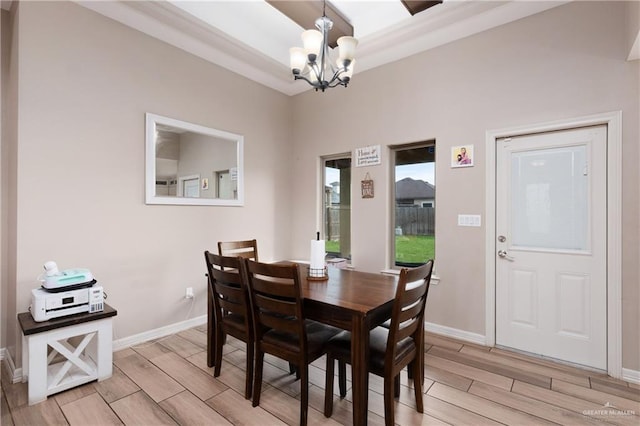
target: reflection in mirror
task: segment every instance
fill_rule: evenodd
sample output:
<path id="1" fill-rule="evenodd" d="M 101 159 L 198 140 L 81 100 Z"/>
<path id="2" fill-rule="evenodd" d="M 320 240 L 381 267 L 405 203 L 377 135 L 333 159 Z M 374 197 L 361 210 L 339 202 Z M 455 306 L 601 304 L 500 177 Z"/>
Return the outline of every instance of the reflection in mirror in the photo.
<path id="1" fill-rule="evenodd" d="M 182 121 L 147 113 L 146 118 L 146 204 L 214 205 L 234 205 L 238 206 L 243 204 L 243 136 Z"/>

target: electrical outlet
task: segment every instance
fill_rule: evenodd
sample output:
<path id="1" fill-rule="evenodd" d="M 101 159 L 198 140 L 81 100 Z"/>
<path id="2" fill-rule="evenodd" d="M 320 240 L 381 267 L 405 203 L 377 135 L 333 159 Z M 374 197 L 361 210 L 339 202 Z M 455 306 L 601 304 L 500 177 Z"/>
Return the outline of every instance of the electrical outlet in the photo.
<path id="1" fill-rule="evenodd" d="M 188 299 L 192 299 L 194 297 L 193 288 L 191 287 L 187 287 L 186 289 L 185 298 Z"/>

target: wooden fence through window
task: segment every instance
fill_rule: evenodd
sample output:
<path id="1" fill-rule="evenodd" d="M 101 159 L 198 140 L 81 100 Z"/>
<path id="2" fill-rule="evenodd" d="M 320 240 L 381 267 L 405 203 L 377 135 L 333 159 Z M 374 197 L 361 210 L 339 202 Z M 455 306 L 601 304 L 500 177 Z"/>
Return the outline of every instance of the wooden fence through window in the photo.
<path id="1" fill-rule="evenodd" d="M 435 235 L 435 209 L 431 207 L 406 206 L 408 207 L 396 207 L 395 211 L 396 223 L 396 233 L 399 233 L 398 229 L 401 230 L 402 235 L 420 235 L 431 236 Z M 339 228 L 340 206 L 327 207 L 326 216 L 329 220 L 325 225 L 325 238 L 330 241 L 339 240 L 340 233 Z"/>

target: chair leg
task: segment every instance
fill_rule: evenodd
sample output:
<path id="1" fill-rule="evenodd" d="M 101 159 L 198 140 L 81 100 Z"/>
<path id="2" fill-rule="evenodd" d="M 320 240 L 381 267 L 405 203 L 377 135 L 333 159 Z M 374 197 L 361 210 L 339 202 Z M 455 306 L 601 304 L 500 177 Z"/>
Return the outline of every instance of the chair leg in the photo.
<path id="1" fill-rule="evenodd" d="M 297 373 L 297 371 L 296 367 L 293 363 L 289 363 L 289 372 L 290 374 Z M 299 378 L 298 375 L 297 378 Z"/>
<path id="2" fill-rule="evenodd" d="M 301 385 L 300 420 L 300 426 L 307 426 L 308 402 L 308 364 L 305 363 L 297 368 L 300 373 L 301 379 Z"/>
<path id="3" fill-rule="evenodd" d="M 340 397 L 343 398 L 346 396 L 346 363 L 343 361 L 339 361 L 338 365 L 339 379 L 339 389 Z"/>
<path id="4" fill-rule="evenodd" d="M 395 401 L 394 397 L 395 379 L 391 379 L 385 378 L 384 383 L 384 402 L 385 422 L 385 426 L 394 426 L 394 405 Z"/>
<path id="5" fill-rule="evenodd" d="M 408 377 L 410 380 L 413 379 L 413 367 L 412 369 L 413 363 L 416 361 L 414 361 L 410 363 L 407 368 Z"/>
<path id="6" fill-rule="evenodd" d="M 220 374 L 222 357 L 223 355 L 224 338 L 224 334 L 221 329 L 216 329 L 214 333 L 215 333 L 214 346 L 215 355 L 214 362 L 214 377 L 218 377 Z"/>
<path id="7" fill-rule="evenodd" d="M 254 359 L 254 345 L 252 341 L 247 343 L 246 351 L 247 349 L 246 360 L 246 368 L 245 391 L 245 399 L 250 399 L 252 396 L 252 383 L 253 379 Z"/>
<path id="8" fill-rule="evenodd" d="M 410 364 L 410 370 L 413 370 L 414 380 L 414 388 L 416 403 L 416 408 L 419 413 L 424 413 L 423 402 L 423 381 L 420 377 L 421 371 L 421 366 L 418 360 L 414 360 L 414 362 Z"/>
<path id="9" fill-rule="evenodd" d="M 215 339 L 214 308 L 213 297 L 211 293 L 211 289 L 209 285 L 207 287 L 207 367 L 214 367 L 214 357 Z"/>
<path id="10" fill-rule="evenodd" d="M 254 380 L 252 395 L 252 406 L 254 407 L 259 406 L 261 389 L 263 370 L 264 353 L 259 349 L 256 350 Z"/>
<path id="11" fill-rule="evenodd" d="M 394 396 L 395 398 L 399 398 L 400 394 L 400 374 L 399 374 L 395 376 L 394 381 Z"/>
<path id="12" fill-rule="evenodd" d="M 333 405 L 333 398 L 334 376 L 334 370 L 335 360 L 327 354 L 326 368 L 325 389 L 325 394 L 324 413 L 325 417 L 331 417 L 332 413 Z"/>

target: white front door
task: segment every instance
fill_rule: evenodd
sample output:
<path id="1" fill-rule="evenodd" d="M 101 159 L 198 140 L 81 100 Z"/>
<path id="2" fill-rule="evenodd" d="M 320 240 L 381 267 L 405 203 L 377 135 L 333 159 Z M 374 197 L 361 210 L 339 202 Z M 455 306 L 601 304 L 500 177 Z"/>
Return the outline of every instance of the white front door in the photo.
<path id="1" fill-rule="evenodd" d="M 606 232 L 607 196 L 606 192 L 607 132 L 606 125 L 498 139 L 496 149 L 496 344 L 599 369 L 607 370 L 607 295 Z"/>
<path id="2" fill-rule="evenodd" d="M 237 181 L 232 180 L 231 172 L 227 171 L 220 171 L 216 172 L 218 183 L 218 191 L 217 198 L 224 199 L 235 199 L 237 191 L 236 190 L 236 185 Z"/>

